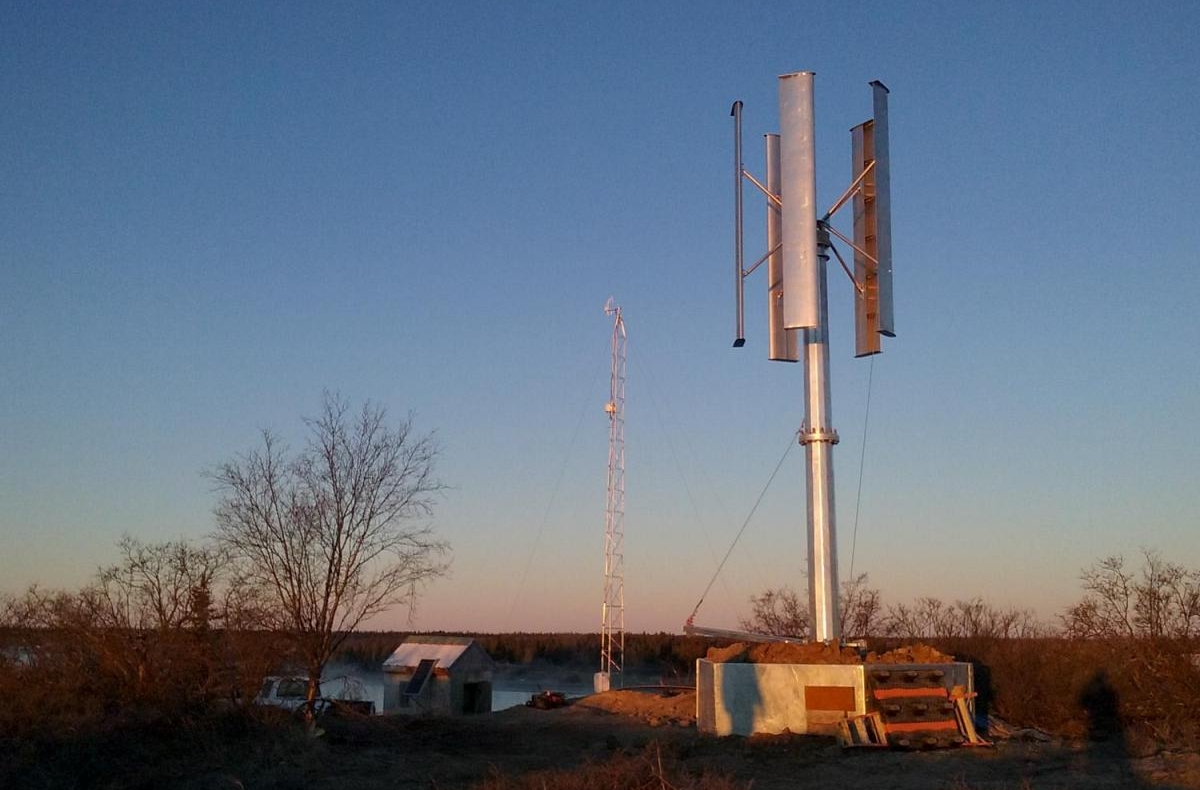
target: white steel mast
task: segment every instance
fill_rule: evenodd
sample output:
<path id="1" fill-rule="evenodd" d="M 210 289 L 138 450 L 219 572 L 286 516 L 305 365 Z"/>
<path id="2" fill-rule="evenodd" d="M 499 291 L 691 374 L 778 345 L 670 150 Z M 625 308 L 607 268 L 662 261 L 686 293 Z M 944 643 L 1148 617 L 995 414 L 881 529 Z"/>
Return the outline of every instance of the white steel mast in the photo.
<path id="1" fill-rule="evenodd" d="M 626 332 L 620 307 L 610 297 L 605 306 L 605 314 L 614 316 L 611 345 L 610 397 L 604 408 L 610 421 L 607 495 L 605 525 L 604 592 L 602 605 L 600 670 L 593 681 L 596 692 L 609 690 L 614 672 L 620 677 L 624 656 L 624 637 L 623 524 L 625 491 L 624 478 L 624 397 L 626 374 Z"/>
<path id="2" fill-rule="evenodd" d="M 881 353 L 881 337 L 895 337 L 893 305 L 887 86 L 871 81 L 873 118 L 851 128 L 853 183 L 822 217 L 816 212 L 814 73 L 803 71 L 779 76 L 780 134 L 766 136 L 767 182 L 765 186 L 746 171 L 742 161 L 741 101 L 733 103 L 735 163 L 735 236 L 736 334 L 733 347 L 745 346 L 743 280 L 763 262 L 768 263 L 769 360 L 804 363 L 804 418 L 798 442 L 806 448 L 808 575 L 812 638 L 825 643 L 840 638 L 832 448 L 840 439 L 832 425 L 829 371 L 827 265 L 832 251 L 853 283 L 856 333 L 855 357 Z M 768 198 L 767 227 L 768 252 L 747 269 L 743 258 L 743 180 L 749 180 Z M 831 216 L 850 201 L 853 208 L 853 238 L 844 235 L 830 224 Z M 831 239 L 835 236 L 854 250 L 854 271 L 850 270 Z"/>

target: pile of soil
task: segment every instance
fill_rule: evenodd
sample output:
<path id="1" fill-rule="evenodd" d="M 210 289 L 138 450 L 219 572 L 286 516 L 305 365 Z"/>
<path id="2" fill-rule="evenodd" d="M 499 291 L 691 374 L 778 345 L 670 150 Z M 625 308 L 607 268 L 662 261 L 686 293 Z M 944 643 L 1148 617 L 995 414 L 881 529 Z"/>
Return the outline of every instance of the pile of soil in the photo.
<path id="1" fill-rule="evenodd" d="M 868 653 L 865 658 L 855 649 L 841 646 L 835 641 L 828 644 L 818 642 L 814 643 L 769 642 L 765 643 L 738 643 L 722 648 L 710 648 L 706 655 L 707 660 L 716 663 L 799 664 L 849 664 L 872 663 L 901 664 L 907 663 L 922 664 L 953 663 L 954 658 L 923 644 L 905 646 L 880 655 Z"/>
<path id="2" fill-rule="evenodd" d="M 613 690 L 584 697 L 574 703 L 575 707 L 616 714 L 641 720 L 652 726 L 672 725 L 691 728 L 695 725 L 696 691 L 661 691 Z"/>
<path id="3" fill-rule="evenodd" d="M 930 664 L 951 663 L 955 661 L 954 657 L 945 654 L 927 645 L 918 643 L 910 646 L 904 646 L 880 655 L 869 653 L 864 663 L 903 664 Z"/>
<path id="4" fill-rule="evenodd" d="M 724 648 L 710 648 L 705 658 L 715 663 L 797 664 L 851 664 L 863 662 L 860 654 L 854 649 L 841 647 L 835 642 L 828 645 L 821 643 L 766 642 L 749 644 L 737 643 Z"/>

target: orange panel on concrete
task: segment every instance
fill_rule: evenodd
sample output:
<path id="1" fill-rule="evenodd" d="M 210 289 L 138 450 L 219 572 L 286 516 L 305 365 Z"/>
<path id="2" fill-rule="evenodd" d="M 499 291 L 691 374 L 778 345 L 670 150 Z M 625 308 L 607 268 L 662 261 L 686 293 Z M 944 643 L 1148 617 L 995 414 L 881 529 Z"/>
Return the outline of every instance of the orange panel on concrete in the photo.
<path id="1" fill-rule="evenodd" d="M 852 712 L 856 710 L 855 688 L 851 686 L 820 686 L 810 685 L 804 687 L 805 707 L 811 711 L 847 711 Z"/>

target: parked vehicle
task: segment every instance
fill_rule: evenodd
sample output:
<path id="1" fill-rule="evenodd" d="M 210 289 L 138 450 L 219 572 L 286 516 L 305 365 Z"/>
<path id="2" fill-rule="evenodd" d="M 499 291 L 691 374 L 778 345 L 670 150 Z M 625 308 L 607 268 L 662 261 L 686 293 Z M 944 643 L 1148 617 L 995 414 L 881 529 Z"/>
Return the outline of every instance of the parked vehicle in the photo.
<path id="1" fill-rule="evenodd" d="M 562 707 L 568 704 L 565 694 L 555 691 L 542 691 L 532 695 L 526 706 L 544 710 Z"/>
<path id="2" fill-rule="evenodd" d="M 366 715 L 375 714 L 375 703 L 367 698 L 363 684 L 356 678 L 345 676 L 329 680 L 322 680 L 315 703 L 315 712 L 318 716 L 342 712 L 351 712 Z M 254 704 L 281 708 L 290 711 L 301 711 L 308 698 L 308 678 L 303 676 L 270 676 L 265 678 L 259 692 L 254 699 Z M 337 689 L 335 697 L 322 693 Z"/>

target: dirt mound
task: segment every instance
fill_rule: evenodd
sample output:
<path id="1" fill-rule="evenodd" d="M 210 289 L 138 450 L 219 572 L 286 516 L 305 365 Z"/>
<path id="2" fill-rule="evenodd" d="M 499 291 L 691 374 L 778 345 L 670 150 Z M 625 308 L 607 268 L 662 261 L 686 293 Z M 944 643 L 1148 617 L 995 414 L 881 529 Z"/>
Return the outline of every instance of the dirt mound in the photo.
<path id="1" fill-rule="evenodd" d="M 768 642 L 754 644 L 736 643 L 725 648 L 710 648 L 706 656 L 708 660 L 717 663 L 801 664 L 853 664 L 862 662 L 860 654 L 852 648 L 842 647 L 835 642 L 828 645 L 821 643 L 800 643 Z"/>
<path id="2" fill-rule="evenodd" d="M 927 645 L 921 643 L 901 647 L 882 654 L 868 653 L 865 658 L 855 649 L 841 646 L 836 641 L 827 645 L 823 643 L 796 643 L 774 642 L 746 644 L 737 643 L 721 648 L 709 648 L 705 659 L 715 663 L 806 664 L 847 664 L 870 663 L 895 664 L 930 664 L 953 663 L 955 659 Z"/>
<path id="3" fill-rule="evenodd" d="M 749 651 L 749 659 L 751 663 L 794 664 L 852 664 L 861 663 L 861 656 L 855 649 L 841 646 L 835 641 L 828 645 L 821 643 L 763 643 L 755 645 Z"/>
<path id="4" fill-rule="evenodd" d="M 694 691 L 643 691 L 626 689 L 609 691 L 591 695 L 576 701 L 572 707 L 607 712 L 641 719 L 652 726 L 671 724 L 679 726 L 695 726 L 696 695 Z"/>
<path id="5" fill-rule="evenodd" d="M 880 655 L 869 654 L 864 662 L 869 663 L 896 664 L 928 664 L 953 663 L 955 659 L 927 645 L 918 643 L 914 645 L 904 646 Z"/>
<path id="6" fill-rule="evenodd" d="M 711 662 L 716 663 L 743 663 L 748 660 L 747 656 L 750 648 L 749 644 L 738 642 L 725 647 L 710 647 L 706 653 L 706 659 Z"/>

